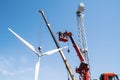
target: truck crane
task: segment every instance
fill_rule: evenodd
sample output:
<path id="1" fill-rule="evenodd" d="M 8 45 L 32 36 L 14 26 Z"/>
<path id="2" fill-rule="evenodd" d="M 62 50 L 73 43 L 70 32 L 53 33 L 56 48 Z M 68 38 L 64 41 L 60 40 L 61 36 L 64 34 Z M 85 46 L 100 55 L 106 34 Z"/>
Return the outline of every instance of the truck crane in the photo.
<path id="1" fill-rule="evenodd" d="M 69 40 L 68 38 L 70 38 L 71 41 L 76 52 L 81 63 L 80 62 L 79 68 L 78 66 L 75 70 L 77 74 L 78 73 L 80 76 L 79 75 L 79 80 L 88 80 L 92 79 L 89 77 L 91 76 L 90 73 L 90 68 L 88 59 L 85 58 L 88 57 L 88 54 L 87 55 L 83 53 L 88 53 L 87 47 L 85 40 L 86 40 L 85 36 L 84 29 L 83 25 L 82 25 L 81 24 L 83 24 L 82 20 L 82 16 L 84 15 L 81 15 L 81 11 L 84 11 L 84 5 L 83 3 L 79 5 L 81 7 L 78 7 L 78 11 L 77 12 L 76 11 L 77 17 L 78 22 L 79 20 L 81 21 L 80 24 L 77 25 L 79 26 L 80 25 L 83 26 L 81 27 L 83 28 L 79 27 L 81 32 L 83 33 L 82 35 L 79 33 L 82 37 L 81 45 L 80 46 L 82 47 L 78 48 L 80 47 L 78 46 L 73 38 L 72 33 L 70 32 L 64 31 L 66 32 L 58 32 L 59 37 L 59 41 L 66 42 Z M 117 74 L 113 73 L 109 72 L 111 73 L 105 73 L 101 74 L 100 79 L 101 80 L 119 80 Z M 53 33 L 49 23 L 48 22 L 45 15 L 43 10 L 38 11 L 41 13 L 47 26 L 54 41 L 58 49 L 59 47 L 60 49 L 60 46 L 57 41 Z M 72 80 L 76 80 L 76 79 L 72 71 L 72 69 L 71 69 L 69 64 L 68 63 L 66 58 L 65 57 L 63 52 L 61 51 L 59 51 L 60 54 L 65 64 L 66 68 L 68 71 L 72 79 Z"/>
<path id="2" fill-rule="evenodd" d="M 88 56 L 88 52 L 86 39 L 84 25 L 82 19 L 83 21 L 83 16 L 84 16 L 82 12 L 84 11 L 84 5 L 85 4 L 81 3 L 80 4 L 78 7 L 78 9 L 76 13 L 77 15 L 78 30 L 78 36 L 80 44 L 80 49 L 79 47 L 76 43 L 72 36 L 72 33 L 70 32 L 64 31 L 66 32 L 58 32 L 59 37 L 59 41 L 66 42 L 69 40 L 68 38 L 70 38 L 71 41 L 76 52 L 81 63 L 80 63 L 79 67 L 74 70 L 76 70 L 76 74 L 77 72 L 80 76 L 79 75 L 79 80 L 88 80 L 92 79 L 89 77 L 91 76 L 90 73 L 90 68 Z M 117 75 L 117 74 L 109 72 L 106 72 L 102 74 L 101 73 L 100 80 L 119 80 L 118 76 Z"/>
<path id="3" fill-rule="evenodd" d="M 90 80 L 89 66 L 86 61 L 84 57 L 81 52 L 81 51 L 75 41 L 72 36 L 72 33 L 70 32 L 65 31 L 64 33 L 62 32 L 58 32 L 59 37 L 59 41 L 66 42 L 68 41 L 68 37 L 69 37 L 73 45 L 73 47 L 74 47 L 76 51 L 80 61 L 81 61 L 81 63 L 79 67 L 80 68 L 76 68 L 76 73 L 80 74 L 80 78 L 79 76 L 80 80 Z"/>
<path id="4" fill-rule="evenodd" d="M 72 36 L 72 33 L 70 32 L 64 31 L 66 32 L 58 32 L 59 37 L 59 41 L 66 42 L 69 40 L 68 38 L 70 38 L 71 41 L 76 52 L 81 63 L 80 63 L 79 67 L 75 69 L 76 71 L 76 73 L 80 74 L 79 79 L 80 80 L 90 80 L 90 71 L 89 73 L 90 68 L 83 55 L 80 48 L 78 46 Z M 102 74 L 101 73 L 100 80 L 119 80 L 118 76 L 117 75 L 117 74 L 110 72 L 106 72 Z"/>

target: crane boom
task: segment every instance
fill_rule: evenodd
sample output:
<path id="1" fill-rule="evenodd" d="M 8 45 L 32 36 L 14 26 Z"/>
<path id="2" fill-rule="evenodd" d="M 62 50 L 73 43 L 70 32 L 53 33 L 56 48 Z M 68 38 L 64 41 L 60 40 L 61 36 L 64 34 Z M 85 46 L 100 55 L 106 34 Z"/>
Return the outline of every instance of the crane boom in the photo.
<path id="1" fill-rule="evenodd" d="M 72 79 L 72 80 L 76 80 L 71 68 L 66 58 L 65 57 L 63 52 L 62 51 L 61 49 L 59 52 L 63 60 L 68 71 Z M 42 10 L 38 11 L 41 13 L 48 28 L 53 39 L 58 49 L 60 48 L 60 46 L 57 41 L 57 40 L 54 35 L 50 26 L 50 25 L 47 20 L 43 11 Z"/>
<path id="2" fill-rule="evenodd" d="M 88 51 L 87 43 L 85 30 L 84 26 L 83 17 L 84 19 L 84 14 L 83 13 L 85 9 L 84 7 L 84 3 L 82 1 L 78 7 L 78 9 L 76 13 L 77 17 L 78 30 L 78 34 L 79 46 L 81 50 L 81 51 L 85 58 L 88 64 L 89 64 Z"/>

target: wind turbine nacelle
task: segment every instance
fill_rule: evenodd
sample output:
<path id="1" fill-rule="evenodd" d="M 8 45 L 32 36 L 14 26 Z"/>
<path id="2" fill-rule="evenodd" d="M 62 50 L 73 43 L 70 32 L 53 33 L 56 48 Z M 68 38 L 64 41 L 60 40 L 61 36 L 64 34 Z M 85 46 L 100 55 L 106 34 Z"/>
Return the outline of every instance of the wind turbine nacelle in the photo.
<path id="1" fill-rule="evenodd" d="M 42 47 L 40 46 L 38 46 L 38 50 L 41 51 Z"/>

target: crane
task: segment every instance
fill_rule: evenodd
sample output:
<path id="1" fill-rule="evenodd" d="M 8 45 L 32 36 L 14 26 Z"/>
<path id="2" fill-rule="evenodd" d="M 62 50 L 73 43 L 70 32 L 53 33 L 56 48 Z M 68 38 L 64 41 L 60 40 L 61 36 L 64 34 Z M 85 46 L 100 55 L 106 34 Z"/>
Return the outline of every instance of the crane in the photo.
<path id="1" fill-rule="evenodd" d="M 84 13 L 85 7 L 84 9 L 84 4 L 82 1 L 78 7 L 78 9 L 76 13 L 77 19 L 78 30 L 77 28 L 78 32 L 77 30 L 78 34 L 78 37 L 79 43 L 78 43 L 82 53 L 84 56 L 88 64 L 89 64 L 88 51 L 87 41 L 86 36 L 84 24 L 83 20 L 84 16 L 83 11 Z"/>
<path id="2" fill-rule="evenodd" d="M 78 46 L 72 36 L 72 33 L 70 32 L 65 31 L 64 33 L 62 32 L 58 32 L 59 36 L 59 41 L 67 42 L 68 41 L 68 37 L 69 37 L 72 43 L 74 48 L 75 48 L 76 51 L 78 56 L 81 63 L 79 67 L 80 68 L 76 68 L 76 72 L 80 74 L 80 79 L 86 80 L 90 80 L 90 75 L 89 64 L 88 51 L 86 37 L 84 26 L 83 22 L 83 18 L 84 16 L 83 12 L 85 9 L 84 8 L 84 4 L 82 1 L 78 7 L 78 9 L 76 13 L 77 17 L 78 31 L 79 45 L 80 46 Z"/>
<path id="3" fill-rule="evenodd" d="M 72 33 L 70 32 L 64 31 L 66 32 L 58 32 L 59 37 L 59 41 L 65 42 L 69 41 L 68 40 L 69 37 L 73 45 L 74 49 L 75 49 L 81 63 L 79 67 L 77 68 L 76 69 L 76 73 L 80 74 L 79 79 L 80 80 L 90 80 L 89 66 L 84 57 L 80 49 L 76 43 L 72 36 Z"/>
<path id="4" fill-rule="evenodd" d="M 79 47 L 76 43 L 71 32 L 66 32 L 68 31 L 62 32 L 58 32 L 59 37 L 59 41 L 66 42 L 69 40 L 68 38 L 70 38 L 71 41 L 76 52 L 81 63 L 80 62 L 79 68 L 78 66 L 75 70 L 77 71 L 75 72 L 79 74 L 79 80 L 88 80 L 92 79 L 89 77 L 91 76 L 90 72 L 90 68 L 88 54 L 88 50 L 86 36 L 83 22 L 83 18 L 84 16 L 83 11 L 85 10 L 84 7 L 84 3 L 80 3 L 80 6 L 79 4 L 78 9 L 76 13 L 77 17 L 78 31 L 79 45 Z M 100 79 L 101 80 L 119 80 L 117 74 L 109 72 L 104 72 L 106 73 L 101 74 Z M 57 41 L 53 33 L 49 23 L 48 22 L 45 15 L 43 10 L 38 11 L 42 14 L 42 18 L 43 17 L 47 27 L 48 27 L 48 31 L 49 30 L 52 37 L 58 49 L 59 47 L 60 49 L 60 46 Z M 70 65 L 68 63 L 67 59 L 65 57 L 63 52 L 61 51 L 59 51 L 60 54 L 65 64 L 66 68 L 68 71 L 72 79 L 72 80 L 76 80 L 71 68 L 70 69 Z"/>
<path id="5" fill-rule="evenodd" d="M 90 68 L 88 54 L 88 49 L 87 44 L 86 35 L 84 27 L 83 18 L 84 16 L 83 11 L 85 10 L 84 7 L 84 3 L 80 3 L 80 6 L 79 4 L 78 9 L 76 13 L 77 17 L 78 31 L 79 45 L 80 46 L 78 46 L 73 38 L 72 33 L 70 32 L 64 31 L 66 32 L 58 32 L 59 37 L 59 41 L 66 42 L 69 40 L 68 38 L 70 38 L 71 41 L 75 50 L 76 50 L 76 52 L 81 63 L 80 64 L 78 68 L 76 68 L 76 73 L 80 74 L 79 79 L 80 80 L 88 80 L 92 79 L 89 77 L 91 76 L 90 72 Z M 117 74 L 109 72 L 106 72 L 102 74 L 101 73 L 100 80 L 119 80 L 118 76 L 117 75 Z"/>
<path id="6" fill-rule="evenodd" d="M 89 61 L 88 53 L 88 49 L 87 42 L 85 29 L 84 24 L 84 20 L 83 22 L 84 18 L 84 13 L 83 13 L 85 9 L 84 3 L 82 2 L 78 5 L 78 9 L 76 13 L 77 19 L 77 23 L 78 27 L 77 25 L 78 29 L 77 28 L 78 32 L 77 30 L 78 34 L 79 45 L 81 52 L 83 55 L 88 65 L 90 66 Z M 89 73 L 90 75 L 90 71 L 89 69 Z"/>
<path id="7" fill-rule="evenodd" d="M 49 31 L 54 41 L 57 48 L 58 48 L 59 50 L 60 46 L 56 38 L 53 33 L 52 29 L 49 23 L 48 22 L 48 21 L 43 10 L 39 10 L 39 11 L 41 14 L 44 20 Z M 66 68 L 68 71 L 72 79 L 72 80 L 76 80 L 76 79 L 70 66 L 63 52 L 60 50 L 59 52 L 66 67 Z"/>

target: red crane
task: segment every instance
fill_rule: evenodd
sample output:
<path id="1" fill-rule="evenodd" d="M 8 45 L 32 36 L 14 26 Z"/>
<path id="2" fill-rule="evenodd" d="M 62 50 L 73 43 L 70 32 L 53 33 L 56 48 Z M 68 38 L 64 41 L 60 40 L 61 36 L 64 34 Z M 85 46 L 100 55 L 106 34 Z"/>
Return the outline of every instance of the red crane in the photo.
<path id="1" fill-rule="evenodd" d="M 90 69 L 89 65 L 85 59 L 82 53 L 80 48 L 78 46 L 74 40 L 72 36 L 72 33 L 70 32 L 65 31 L 64 33 L 62 32 L 58 32 L 59 36 L 59 41 L 65 42 L 69 41 L 68 40 L 69 37 L 73 45 L 74 49 L 75 49 L 81 63 L 80 64 L 78 68 L 76 68 L 76 73 L 80 74 L 79 79 L 80 80 L 90 80 L 90 75 L 91 77 L 90 73 Z M 100 80 L 119 80 L 118 75 L 114 73 L 110 72 L 106 72 L 102 74 L 101 73 Z"/>
<path id="2" fill-rule="evenodd" d="M 67 42 L 68 41 L 68 37 L 69 37 L 76 51 L 81 63 L 79 67 L 77 69 L 76 67 L 76 72 L 80 74 L 80 79 L 85 80 L 90 80 L 90 76 L 89 65 L 88 54 L 87 45 L 85 33 L 83 21 L 83 18 L 84 14 L 83 16 L 84 7 L 84 3 L 80 3 L 80 6 L 79 4 L 78 9 L 76 13 L 77 17 L 78 31 L 79 44 L 80 43 L 79 48 L 78 46 L 75 42 L 72 36 L 72 33 L 70 32 L 65 31 L 64 33 L 60 32 L 59 33 L 59 41 Z"/>
<path id="3" fill-rule="evenodd" d="M 72 36 L 72 33 L 70 32 L 65 31 L 64 33 L 60 32 L 58 32 L 59 36 L 59 41 L 65 42 L 69 41 L 68 40 L 69 37 L 71 41 L 73 45 L 73 46 L 75 49 L 79 58 L 79 59 L 81 62 L 80 66 L 77 68 L 76 69 L 76 73 L 80 74 L 80 78 L 79 76 L 80 80 L 90 80 L 89 66 L 84 57 L 82 53 L 81 52 L 81 51 L 78 46 L 74 40 Z"/>

